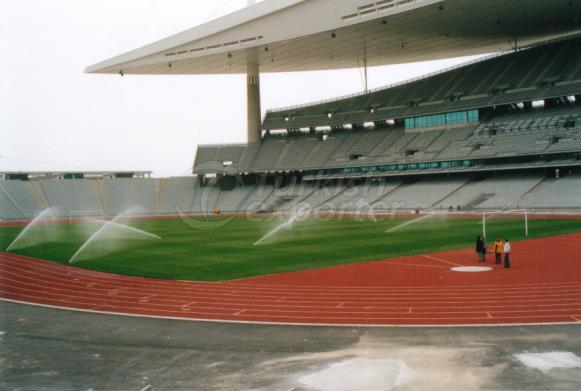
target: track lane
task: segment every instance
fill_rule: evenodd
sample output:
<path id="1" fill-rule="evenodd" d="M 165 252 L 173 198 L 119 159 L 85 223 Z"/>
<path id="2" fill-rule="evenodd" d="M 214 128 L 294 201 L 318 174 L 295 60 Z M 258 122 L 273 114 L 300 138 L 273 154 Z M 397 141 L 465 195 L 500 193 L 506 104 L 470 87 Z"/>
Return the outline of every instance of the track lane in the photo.
<path id="1" fill-rule="evenodd" d="M 448 267 L 429 268 L 446 264 L 475 265 L 470 249 L 359 264 L 218 283 L 171 281 L 113 275 L 0 252 L 0 299 L 62 308 L 129 315 L 187 319 L 296 324 L 379 325 L 447 325 L 553 323 L 581 323 L 581 262 L 575 258 L 581 254 L 581 235 L 566 235 L 552 240 L 559 242 L 561 269 L 554 269 L 554 262 L 535 249 L 544 244 L 534 240 L 515 244 L 519 256 L 518 267 L 509 271 L 496 268 L 490 273 L 465 274 L 451 272 Z M 365 278 L 370 272 L 377 275 L 365 286 Z M 525 245 L 533 251 L 524 254 L 518 247 Z M 357 278 L 345 278 L 345 271 L 353 273 Z M 432 285 L 416 283 L 430 278 Z M 390 274 L 397 274 L 396 285 Z"/>

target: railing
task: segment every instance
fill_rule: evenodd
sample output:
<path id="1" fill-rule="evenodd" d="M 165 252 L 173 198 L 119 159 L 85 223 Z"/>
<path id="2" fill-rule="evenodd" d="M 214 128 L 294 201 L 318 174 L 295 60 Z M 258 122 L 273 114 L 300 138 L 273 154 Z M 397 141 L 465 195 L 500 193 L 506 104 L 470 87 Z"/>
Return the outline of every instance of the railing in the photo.
<path id="1" fill-rule="evenodd" d="M 202 144 L 198 145 L 198 148 L 216 148 L 235 147 L 239 147 L 248 146 L 248 144 L 246 143 L 231 143 L 227 144 Z"/>

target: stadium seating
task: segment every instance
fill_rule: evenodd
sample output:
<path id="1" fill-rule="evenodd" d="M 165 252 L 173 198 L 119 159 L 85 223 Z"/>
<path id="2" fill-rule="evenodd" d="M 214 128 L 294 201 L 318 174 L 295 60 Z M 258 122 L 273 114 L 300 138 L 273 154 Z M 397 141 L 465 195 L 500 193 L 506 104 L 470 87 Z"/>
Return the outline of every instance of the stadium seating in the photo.
<path id="1" fill-rule="evenodd" d="M 61 181 L 49 180 L 43 180 L 39 182 L 50 205 L 56 208 L 58 214 L 63 217 L 70 216 L 76 217 L 95 216 L 102 216 L 104 213 L 102 206 L 98 198 L 98 194 L 94 187 L 97 183 L 92 181 L 84 180 L 65 180 Z"/>
<path id="2" fill-rule="evenodd" d="M 572 174 L 559 179 L 549 179 L 545 181 L 539 186 L 518 201 L 518 205 L 523 208 L 538 209 L 569 209 L 573 208 L 577 209 L 581 207 L 581 175 L 577 174 Z"/>
<path id="3" fill-rule="evenodd" d="M 516 208 L 519 199 L 542 181 L 544 177 L 541 175 L 498 175 L 480 181 L 476 180 L 470 182 L 456 192 L 450 195 L 440 202 L 440 207 L 446 209 L 451 207 L 462 210 L 473 209 L 483 209 L 487 208 L 494 209 Z"/>
<path id="4" fill-rule="evenodd" d="M 318 186 L 316 186 L 313 192 L 301 200 L 300 203 L 304 205 L 308 205 L 312 209 L 316 209 L 322 206 L 327 208 L 332 205 L 333 200 L 347 190 L 347 187 L 341 184 L 325 184 Z"/>
<path id="5" fill-rule="evenodd" d="M 440 201 L 447 196 L 455 191 L 466 183 L 467 179 L 461 178 L 452 178 L 448 179 L 427 179 L 411 184 L 401 186 L 396 190 L 388 194 L 374 203 L 376 210 L 395 211 L 421 209 L 426 209 L 440 206 Z"/>
<path id="6" fill-rule="evenodd" d="M 223 212 L 234 212 L 242 210 L 241 204 L 250 197 L 251 193 L 256 191 L 256 188 L 248 186 L 246 187 L 239 186 L 234 189 L 229 191 L 221 191 L 214 208 Z"/>
<path id="7" fill-rule="evenodd" d="M 212 173 L 217 171 L 226 172 L 231 171 L 240 172 L 250 165 L 256 154 L 256 146 L 252 145 L 207 145 L 202 147 L 196 155 L 195 165 L 199 172 Z"/>
<path id="8" fill-rule="evenodd" d="M 242 172 L 302 171 L 416 162 L 424 162 L 469 159 L 485 159 L 556 152 L 579 151 L 581 147 L 581 108 L 578 104 L 552 109 L 520 110 L 496 116 L 474 125 L 466 124 L 456 127 L 431 129 L 420 131 L 407 131 L 402 128 L 363 130 L 345 130 L 332 132 L 325 137 L 319 137 L 309 134 L 300 134 L 287 137 L 278 136 L 266 137 L 261 144 L 252 145 L 256 152 L 255 160 L 248 159 L 235 168 Z M 199 162 L 210 155 L 202 145 L 198 150 L 201 156 L 195 160 Z M 202 167 L 217 167 L 221 162 L 204 161 Z M 217 170 L 217 172 L 232 173 L 234 168 L 230 167 L 227 171 Z M 574 127 L 566 127 L 566 123 L 575 123 Z M 235 159 L 234 155 L 228 157 L 224 153 L 221 157 Z M 210 150 L 218 148 L 211 145 Z"/>
<path id="9" fill-rule="evenodd" d="M 122 213 L 131 215 L 140 214 L 144 215 L 156 213 L 155 200 L 153 182 L 151 179 L 132 178 L 134 179 L 120 178 L 118 179 L 107 179 L 103 180 L 103 187 L 105 196 L 106 214 L 114 216 Z"/>
<path id="10" fill-rule="evenodd" d="M 259 171 L 274 171 L 276 164 L 288 142 L 285 138 L 267 138 L 265 142 L 263 147 L 259 149 L 252 166 L 254 170 Z"/>
<path id="11" fill-rule="evenodd" d="M 314 137 L 304 136 L 294 137 L 289 139 L 276 163 L 275 168 L 280 171 L 289 170 L 296 166 L 295 162 L 301 162 L 305 160 L 310 152 L 318 142 L 318 139 Z"/>
<path id="12" fill-rule="evenodd" d="M 559 40 L 487 58 L 414 81 L 342 99 L 292 108 L 269 111 L 263 123 L 263 130 L 288 129 L 291 135 L 287 138 L 279 136 L 268 136 L 259 144 L 240 146 L 201 146 L 198 150 L 195 167 L 197 173 L 273 172 L 362 166 L 366 164 L 387 164 L 405 161 L 417 162 L 450 159 L 503 157 L 529 153 L 558 152 L 578 149 L 580 144 L 579 127 L 564 132 L 562 124 L 570 114 L 563 113 L 541 119 L 531 112 L 510 114 L 513 118 L 490 119 L 484 116 L 474 134 L 470 135 L 469 126 L 459 129 L 434 129 L 418 133 L 406 132 L 400 125 L 382 130 L 390 118 L 408 118 L 431 114 L 468 110 L 578 94 L 581 88 L 581 38 Z M 373 122 L 380 128 L 371 130 L 361 129 L 364 124 Z M 309 134 L 295 132 L 300 128 L 310 129 Z M 574 113 L 572 119 L 580 119 L 578 113 Z M 321 126 L 333 129 L 321 131 Z"/>
<path id="13" fill-rule="evenodd" d="M 168 178 L 160 179 L 159 193 L 157 198 L 158 200 L 158 212 L 161 214 L 174 214 L 184 212 L 193 212 L 193 206 L 195 193 L 199 190 L 195 178 L 187 177 L 182 178 Z"/>
<path id="14" fill-rule="evenodd" d="M 37 197 L 40 197 L 39 192 L 34 192 L 31 186 L 35 184 L 18 181 L 4 181 L 0 183 L 0 218 L 5 219 L 20 219 L 33 218 L 49 206 L 43 203 L 35 198 L 35 193 Z"/>
<path id="15" fill-rule="evenodd" d="M 32 218 L 48 206 L 58 208 L 60 217 L 67 217 L 72 210 L 79 217 L 96 215 L 92 208 L 106 205 L 103 215 L 115 215 L 119 213 L 173 215 L 177 213 L 212 213 L 218 210 L 222 212 L 263 212 L 290 211 L 299 206 L 314 211 L 333 211 L 364 212 L 370 209 L 374 212 L 404 212 L 418 209 L 427 210 L 494 210 L 527 208 L 547 210 L 560 209 L 581 209 L 581 174 L 567 174 L 559 179 L 547 178 L 542 174 L 529 174 L 507 173 L 493 175 L 483 179 L 473 179 L 460 175 L 453 177 L 429 177 L 413 182 L 405 182 L 398 178 L 380 179 L 369 179 L 361 182 L 341 181 L 297 181 L 277 189 L 272 184 L 240 187 L 224 192 L 214 178 L 203 187 L 193 178 L 77 180 L 45 180 L 37 182 L 0 181 L 0 219 L 9 220 Z M 47 195 L 48 204 L 40 207 L 33 193 L 36 187 L 30 185 L 42 186 Z M 10 199 L 18 200 L 18 208 Z"/>
<path id="16" fill-rule="evenodd" d="M 272 204 L 266 203 L 272 195 L 274 191 L 274 186 L 270 185 L 262 185 L 251 188 L 246 197 L 242 201 L 239 205 L 238 211 L 259 212 L 270 212 L 275 210 Z"/>
<path id="17" fill-rule="evenodd" d="M 291 128 L 341 125 L 345 123 L 362 123 L 366 121 L 380 121 L 389 118 L 398 118 L 442 112 L 450 112 L 537 99 L 539 96 L 550 97 L 573 95 L 579 91 L 575 83 L 581 79 L 581 70 L 577 65 L 581 60 L 581 38 L 556 41 L 542 45 L 497 56 L 442 72 L 435 75 L 405 84 L 381 89 L 365 94 L 318 104 L 305 105 L 297 108 L 286 108 L 269 111 L 263 124 L 263 129 L 286 129 Z"/>
<path id="18" fill-rule="evenodd" d="M 209 183 L 209 185 L 201 188 L 194 192 L 192 203 L 190 211 L 196 213 L 211 213 L 215 210 L 217 201 L 220 194 L 220 188 L 216 185 L 215 181 Z"/>
<path id="19" fill-rule="evenodd" d="M 309 153 L 304 161 L 304 163 L 299 161 L 294 161 L 292 165 L 301 169 L 317 169 L 323 167 L 325 167 L 327 162 L 344 140 L 346 136 L 336 135 L 331 135 L 325 139 L 320 140 Z"/>
<path id="20" fill-rule="evenodd" d="M 274 190 L 276 200 L 275 204 L 279 205 L 279 210 L 284 211 L 289 211 L 296 207 L 300 204 L 315 191 L 316 191 L 317 187 L 315 182 L 303 182 L 299 183 L 294 183 L 281 189 Z"/>
<path id="21" fill-rule="evenodd" d="M 381 198 L 399 188 L 402 184 L 400 181 L 394 180 L 389 182 L 381 181 L 368 181 L 358 184 L 345 183 L 345 189 L 340 193 L 319 207 L 319 209 L 329 211 L 346 211 L 363 213 L 369 210 L 373 204 L 376 204 Z M 380 208 L 383 205 L 375 205 Z"/>
<path id="22" fill-rule="evenodd" d="M 2 188 L 0 188 L 0 219 L 9 220 L 27 219 L 29 217 L 26 213 L 11 196 Z"/>
<path id="23" fill-rule="evenodd" d="M 199 145 L 193 171 L 200 177 L 152 179 L 47 180 L 24 182 L 8 180 L 0 182 L 0 219 L 30 219 L 47 207 L 55 207 L 61 216 L 115 215 L 122 213 L 149 215 L 187 213 L 291 211 L 299 205 L 317 211 L 355 211 L 371 207 L 375 211 L 397 211 L 445 209 L 480 210 L 522 208 L 545 209 L 581 209 L 581 177 L 577 173 L 558 179 L 550 178 L 556 167 L 563 167 L 563 174 L 581 162 L 581 38 L 555 40 L 547 44 L 490 57 L 419 79 L 347 98 L 289 109 L 269 111 L 263 123 L 264 136 L 258 144 Z M 243 178 L 234 189 L 225 190 L 220 178 L 234 175 Z M 547 108 L 537 106 L 537 100 L 545 100 Z"/>

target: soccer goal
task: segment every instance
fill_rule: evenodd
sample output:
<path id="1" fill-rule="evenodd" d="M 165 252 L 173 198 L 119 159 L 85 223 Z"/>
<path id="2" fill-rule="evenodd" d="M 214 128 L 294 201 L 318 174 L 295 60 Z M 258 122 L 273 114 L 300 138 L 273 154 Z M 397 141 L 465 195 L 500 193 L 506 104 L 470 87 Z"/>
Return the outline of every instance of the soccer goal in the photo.
<path id="1" fill-rule="evenodd" d="M 509 210 L 486 212 L 482 213 L 482 234 L 485 239 L 487 236 L 487 221 L 495 216 L 522 216 L 524 221 L 524 226 L 525 236 L 528 237 L 529 235 L 529 211 L 525 209 L 518 209 L 516 210 Z"/>

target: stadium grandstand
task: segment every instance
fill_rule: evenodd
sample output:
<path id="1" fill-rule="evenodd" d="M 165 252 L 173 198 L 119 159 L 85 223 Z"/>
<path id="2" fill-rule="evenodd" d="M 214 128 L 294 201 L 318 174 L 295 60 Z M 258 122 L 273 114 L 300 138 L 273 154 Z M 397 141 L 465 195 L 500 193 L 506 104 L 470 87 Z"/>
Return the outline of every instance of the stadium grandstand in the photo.
<path id="1" fill-rule="evenodd" d="M 386 1 L 366 3 L 359 1 L 323 2 L 271 0 L 88 68 L 91 73 L 159 74 L 247 73 L 248 84 L 248 144 L 198 146 L 193 171 L 196 185 L 187 190 L 193 193 L 205 190 L 205 203 L 187 211 L 287 211 L 300 203 L 314 209 L 349 210 L 361 204 L 377 210 L 470 210 L 527 207 L 542 209 L 581 208 L 578 183 L 581 170 L 581 42 L 570 18 L 580 10 L 568 1 L 515 3 L 495 1 L 485 5 L 475 2 L 466 8 L 461 1 Z M 373 66 L 483 53 L 493 53 L 461 65 L 409 81 L 340 98 L 298 106 L 270 110 L 260 119 L 260 73 Z M 290 23 L 303 16 L 308 19 L 324 8 L 326 17 L 311 27 Z M 284 31 L 267 28 L 275 23 L 288 25 Z M 197 204 L 195 193 L 184 198 Z M 164 211 L 172 210 L 163 199 Z M 552 194 L 561 193 L 562 203 Z M 526 6 L 529 14 L 520 12 Z"/>
<path id="2" fill-rule="evenodd" d="M 7 358 L 0 389 L 229 390 L 550 390 L 581 390 L 581 270 L 579 259 L 581 240 L 581 1 L 569 0 L 266 0 L 186 31 L 89 67 L 86 72 L 130 77 L 134 75 L 170 75 L 245 74 L 248 112 L 245 144 L 198 145 L 191 176 L 158 178 L 147 172 L 0 172 L 0 339 Z M 362 70 L 364 91 L 348 96 L 262 112 L 260 82 L 263 73 L 350 69 Z M 475 60 L 417 78 L 370 90 L 367 81 L 368 67 L 479 55 Z M 228 106 L 219 126 L 229 127 Z M 208 103 L 212 94 L 196 91 Z"/>
<path id="3" fill-rule="evenodd" d="M 270 110 L 261 121 L 255 114 L 260 111 L 259 71 L 273 72 L 301 70 L 314 67 L 333 69 L 344 67 L 358 55 L 346 53 L 344 62 L 325 62 L 316 56 L 299 64 L 288 58 L 277 42 L 287 37 L 261 35 L 246 43 L 260 51 L 254 59 L 243 58 L 250 49 L 242 48 L 242 42 L 214 49 L 227 54 L 232 72 L 248 71 L 249 144 L 198 146 L 192 178 L 152 179 L 148 173 L 27 174 L 5 173 L 0 184 L 0 196 L 6 199 L 0 212 L 0 219 L 30 218 L 47 206 L 56 206 L 62 215 L 115 215 L 137 201 L 143 214 L 288 211 L 299 204 L 321 210 L 350 210 L 365 207 L 379 211 L 512 209 L 522 207 L 543 210 L 581 208 L 581 38 L 574 34 L 546 34 L 545 39 L 529 36 L 525 28 L 522 33 L 526 45 L 518 45 L 516 38 L 507 45 L 502 39 L 474 41 L 478 48 L 449 47 L 449 55 L 483 52 L 494 47 L 503 49 L 495 54 L 410 81 L 328 101 Z M 89 72 L 122 73 L 206 73 L 199 59 L 219 57 L 211 49 L 168 52 L 167 45 L 186 42 L 188 47 L 210 39 L 199 36 L 203 32 L 199 28 L 90 68 Z M 375 2 L 375 20 L 380 27 L 363 22 L 372 37 L 379 37 L 381 30 L 391 28 L 390 17 L 406 15 L 417 18 L 427 12 L 457 16 L 456 2 L 423 1 L 393 2 L 393 10 L 384 10 Z M 249 20 L 248 9 L 209 24 L 206 28 L 228 35 L 232 27 L 252 24 L 254 29 L 288 16 L 289 2 L 277 1 L 264 2 L 251 7 L 260 17 Z M 328 34 L 318 33 L 310 44 L 332 50 L 345 44 L 340 36 L 357 34 L 349 24 Z M 366 59 L 366 64 L 416 61 L 418 54 L 394 47 L 392 56 L 375 54 Z M 300 2 L 307 13 L 315 2 Z M 497 2 L 498 12 L 514 12 Z M 427 46 L 426 55 L 440 56 Z M 557 6 L 551 12 L 563 12 Z M 358 8 L 362 15 L 365 5 Z"/>

